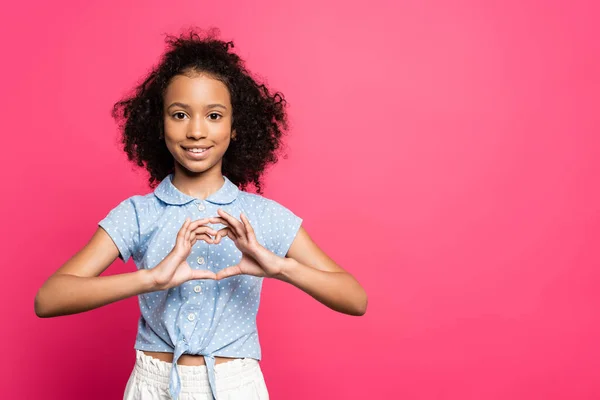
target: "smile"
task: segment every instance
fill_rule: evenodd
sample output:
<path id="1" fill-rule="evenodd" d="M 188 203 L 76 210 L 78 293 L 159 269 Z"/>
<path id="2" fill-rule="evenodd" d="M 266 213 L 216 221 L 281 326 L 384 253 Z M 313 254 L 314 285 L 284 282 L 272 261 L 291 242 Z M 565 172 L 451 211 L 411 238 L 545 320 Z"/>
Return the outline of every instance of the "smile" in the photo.
<path id="1" fill-rule="evenodd" d="M 184 148 L 186 153 L 191 159 L 196 160 L 202 159 L 207 157 L 207 156 L 210 152 L 212 148 L 213 147 L 208 147 L 210 148 L 190 148 L 188 149 Z"/>

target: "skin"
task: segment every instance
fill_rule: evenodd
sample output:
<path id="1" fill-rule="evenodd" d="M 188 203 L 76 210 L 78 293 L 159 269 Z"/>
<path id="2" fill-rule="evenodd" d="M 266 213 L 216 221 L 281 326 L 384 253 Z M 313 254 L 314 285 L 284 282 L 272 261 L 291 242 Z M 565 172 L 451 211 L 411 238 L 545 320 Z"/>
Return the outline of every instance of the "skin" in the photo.
<path id="1" fill-rule="evenodd" d="M 302 226 L 285 257 L 279 257 L 257 242 L 253 227 L 243 213 L 237 218 L 219 209 L 216 216 L 193 221 L 188 218 L 179 230 L 173 250 L 155 268 L 116 275 L 99 276 L 120 255 L 112 239 L 99 227 L 88 243 L 50 277 L 39 290 L 35 299 L 35 312 L 40 318 L 72 314 L 87 311 L 131 296 L 170 288 L 195 279 L 224 279 L 235 275 L 244 274 L 281 280 L 295 286 L 328 307 L 342 313 L 359 316 L 365 314 L 367 307 L 367 294 L 355 278 L 332 260 L 311 238 Z M 175 161 L 173 183 L 178 190 L 191 196 L 204 199 L 220 189 L 225 182 L 221 170 L 223 156 L 236 133 L 232 128 L 232 109 L 228 89 L 222 82 L 207 75 L 191 73 L 174 77 L 164 93 L 164 141 Z M 218 244 L 227 235 L 242 253 L 241 263 L 223 269 L 216 274 L 210 271 L 192 269 L 186 260 L 196 242 L 201 239 L 210 244 Z M 192 160 L 183 148 L 195 144 L 212 146 L 206 157 L 200 160 Z M 204 365 L 204 357 L 184 354 L 178 361 L 183 365 Z M 172 353 L 145 352 L 151 356 L 168 362 L 172 361 Z M 218 231 L 209 227 L 209 223 L 221 223 L 226 227 Z M 232 358 L 215 357 L 217 365 Z"/>

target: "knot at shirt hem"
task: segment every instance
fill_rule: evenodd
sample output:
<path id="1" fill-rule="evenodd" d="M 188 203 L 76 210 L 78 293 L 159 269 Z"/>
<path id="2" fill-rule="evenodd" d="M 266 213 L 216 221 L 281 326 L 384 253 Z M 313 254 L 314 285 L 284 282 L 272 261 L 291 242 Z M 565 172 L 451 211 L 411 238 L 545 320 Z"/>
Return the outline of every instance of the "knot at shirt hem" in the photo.
<path id="1" fill-rule="evenodd" d="M 177 363 L 180 358 L 188 348 L 186 342 L 179 342 L 175 347 L 170 377 L 169 390 L 171 396 L 173 400 L 178 400 L 181 390 L 181 379 Z M 216 380 L 215 371 L 215 357 L 211 354 L 204 354 L 200 353 L 199 355 L 203 355 L 207 369 L 208 378 L 213 400 L 217 400 Z"/>

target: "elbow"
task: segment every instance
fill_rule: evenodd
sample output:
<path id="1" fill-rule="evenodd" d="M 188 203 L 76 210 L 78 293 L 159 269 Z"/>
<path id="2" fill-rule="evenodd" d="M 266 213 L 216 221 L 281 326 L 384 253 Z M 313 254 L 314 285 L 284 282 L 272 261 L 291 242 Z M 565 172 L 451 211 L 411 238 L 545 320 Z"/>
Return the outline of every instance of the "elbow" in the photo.
<path id="1" fill-rule="evenodd" d="M 353 292 L 351 296 L 348 300 L 350 300 L 350 310 L 346 313 L 353 316 L 361 316 L 365 315 L 367 310 L 368 304 L 368 296 L 365 289 L 354 279 L 356 284 L 353 289 Z"/>
<path id="2" fill-rule="evenodd" d="M 365 294 L 365 298 L 364 300 L 360 305 L 358 309 L 358 314 L 357 312 L 356 316 L 362 316 L 366 313 L 368 304 L 368 299 Z"/>
<path id="3" fill-rule="evenodd" d="M 37 317 L 41 318 L 45 318 L 47 316 L 45 312 L 42 304 L 39 298 L 39 291 L 34 300 L 34 311 Z"/>
<path id="4" fill-rule="evenodd" d="M 355 316 L 362 316 L 366 313 L 368 304 L 368 298 L 366 294 L 367 293 L 363 291 L 363 296 L 361 296 L 361 300 L 357 303 L 353 309 L 349 314 Z"/>
<path id="5" fill-rule="evenodd" d="M 48 318 L 54 316 L 49 309 L 47 302 L 44 299 L 42 287 L 37 293 L 34 300 L 34 311 L 37 317 L 42 318 Z"/>

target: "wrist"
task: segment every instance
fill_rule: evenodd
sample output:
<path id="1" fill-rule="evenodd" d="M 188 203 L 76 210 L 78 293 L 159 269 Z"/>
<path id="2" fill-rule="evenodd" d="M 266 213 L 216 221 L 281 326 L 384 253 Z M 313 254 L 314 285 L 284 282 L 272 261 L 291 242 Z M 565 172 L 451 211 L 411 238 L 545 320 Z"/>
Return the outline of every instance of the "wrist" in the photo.
<path id="1" fill-rule="evenodd" d="M 274 276 L 274 278 L 289 283 L 295 270 L 299 267 L 299 263 L 294 259 L 292 258 L 280 257 L 280 272 Z"/>
<path id="2" fill-rule="evenodd" d="M 142 289 L 142 294 L 145 293 L 152 292 L 158 290 L 156 282 L 154 278 L 151 270 L 145 269 L 141 269 L 137 271 L 141 285 Z"/>

